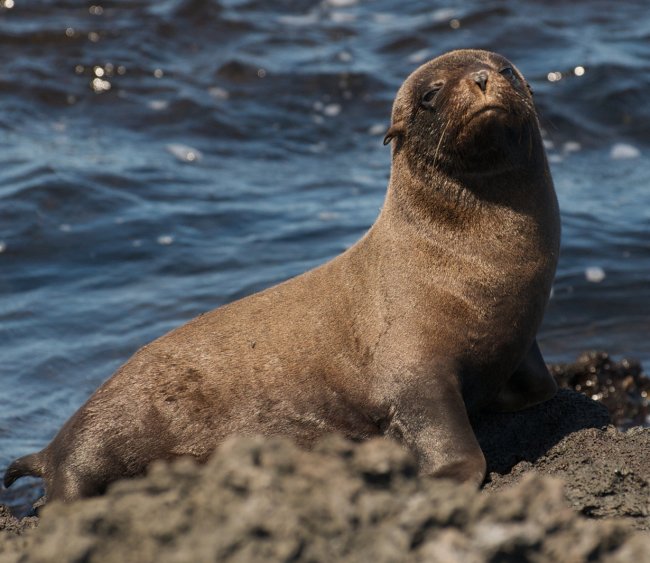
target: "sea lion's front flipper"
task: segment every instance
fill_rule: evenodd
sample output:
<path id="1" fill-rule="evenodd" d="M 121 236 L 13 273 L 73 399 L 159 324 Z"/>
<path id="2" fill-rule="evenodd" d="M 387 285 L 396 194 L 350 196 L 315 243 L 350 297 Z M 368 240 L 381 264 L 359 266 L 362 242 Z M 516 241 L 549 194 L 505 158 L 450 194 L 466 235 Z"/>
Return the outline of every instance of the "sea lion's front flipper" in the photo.
<path id="1" fill-rule="evenodd" d="M 535 340 L 528 352 L 518 367 L 504 386 L 492 407 L 496 410 L 508 412 L 520 410 L 548 400 L 554 396 L 557 390 L 557 384 L 547 369 L 536 340 Z"/>
<path id="2" fill-rule="evenodd" d="M 485 476 L 486 462 L 470 423 L 456 374 L 444 374 L 444 376 L 426 384 L 413 386 L 409 389 L 402 392 L 393 407 L 393 412 L 386 433 L 398 439 L 416 455 L 420 474 L 472 483 L 479 487 Z"/>

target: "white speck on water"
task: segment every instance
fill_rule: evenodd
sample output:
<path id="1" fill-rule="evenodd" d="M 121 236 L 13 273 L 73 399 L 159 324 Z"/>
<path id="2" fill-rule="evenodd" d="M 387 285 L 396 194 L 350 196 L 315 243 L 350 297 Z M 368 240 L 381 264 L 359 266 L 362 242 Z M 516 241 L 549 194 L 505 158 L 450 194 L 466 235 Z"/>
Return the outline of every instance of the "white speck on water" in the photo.
<path id="1" fill-rule="evenodd" d="M 584 75 L 586 71 L 584 67 L 582 66 L 576 66 L 574 69 L 574 74 L 579 77 Z"/>
<path id="2" fill-rule="evenodd" d="M 323 142 L 319 142 L 309 146 L 309 151 L 316 154 L 320 154 L 326 151 L 328 146 L 327 143 Z"/>
<path id="3" fill-rule="evenodd" d="M 548 139 L 544 139 L 543 142 L 543 144 L 546 150 L 552 150 L 555 146 L 556 145 L 552 141 Z"/>
<path id="4" fill-rule="evenodd" d="M 337 104 L 328 104 L 324 106 L 323 111 L 324 115 L 329 116 L 327 117 L 332 117 L 336 116 L 340 114 L 342 109 L 341 105 Z"/>
<path id="5" fill-rule="evenodd" d="M 461 27 L 461 23 L 459 19 L 458 19 L 455 18 L 450 20 L 449 24 L 452 29 L 458 29 Z"/>
<path id="6" fill-rule="evenodd" d="M 100 40 L 100 36 L 99 33 L 93 31 L 88 33 L 88 38 L 91 42 L 95 43 L 99 41 Z"/>
<path id="7" fill-rule="evenodd" d="M 382 24 L 386 24 L 391 22 L 397 19 L 396 16 L 390 13 L 376 13 L 372 15 L 372 19 L 376 22 Z"/>
<path id="8" fill-rule="evenodd" d="M 381 123 L 376 123 L 378 124 L 374 124 L 369 128 L 368 132 L 370 135 L 374 135 L 377 136 L 385 134 L 388 128 L 385 124 Z"/>
<path id="9" fill-rule="evenodd" d="M 550 163 L 559 163 L 563 162 L 564 158 L 562 155 L 556 154 L 552 154 L 548 156 L 548 159 Z"/>
<path id="10" fill-rule="evenodd" d="M 547 75 L 547 80 L 550 82 L 557 82 L 561 80 L 563 76 L 561 72 L 549 72 Z"/>
<path id="11" fill-rule="evenodd" d="M 375 186 L 375 179 L 371 176 L 366 174 L 362 174 L 353 172 L 351 174 L 351 180 L 356 183 L 362 184 L 368 186 Z M 352 194 L 355 195 L 359 193 L 359 188 L 353 187 L 351 191 Z"/>
<path id="12" fill-rule="evenodd" d="M 581 144 L 579 142 L 573 141 L 568 141 L 563 144 L 563 151 L 567 153 L 575 152 L 579 152 L 582 148 Z"/>
<path id="13" fill-rule="evenodd" d="M 326 4 L 330 6 L 339 8 L 344 7 L 348 7 L 356 4 L 358 0 L 326 0 L 325 4 Z"/>
<path id="14" fill-rule="evenodd" d="M 422 49 L 415 52 L 408 56 L 407 61 L 413 63 L 420 63 L 429 58 L 430 58 L 430 51 L 427 47 L 427 49 Z"/>
<path id="15" fill-rule="evenodd" d="M 5 242 L 4 241 L 0 241 L 0 253 L 2 253 L 6 250 L 7 246 Z"/>
<path id="16" fill-rule="evenodd" d="M 59 226 L 59 230 L 66 233 L 71 232 L 72 228 L 70 224 L 62 224 Z"/>
<path id="17" fill-rule="evenodd" d="M 318 218 L 323 221 L 331 221 L 337 219 L 339 216 L 339 214 L 335 212 L 328 211 L 325 211 L 318 213 Z"/>
<path id="18" fill-rule="evenodd" d="M 200 161 L 203 156 L 199 150 L 186 145 L 180 144 L 170 144 L 166 146 L 167 151 L 171 153 L 174 156 L 180 161 L 189 163 L 196 162 Z"/>
<path id="19" fill-rule="evenodd" d="M 453 18 L 456 14 L 456 10 L 452 8 L 442 8 L 433 11 L 431 15 L 431 19 L 436 22 L 444 22 L 448 21 Z"/>
<path id="20" fill-rule="evenodd" d="M 319 14 L 317 12 L 313 12 L 305 15 L 290 15 L 278 16 L 277 21 L 282 24 L 299 27 L 303 26 L 312 25 L 317 23 L 319 18 Z"/>
<path id="21" fill-rule="evenodd" d="M 611 149 L 610 153 L 610 157 L 615 160 L 630 159 L 638 158 L 641 154 L 639 149 L 631 145 L 624 143 L 615 143 Z"/>
<path id="22" fill-rule="evenodd" d="M 230 96 L 229 92 L 223 88 L 219 87 L 213 87 L 208 90 L 208 91 L 211 96 L 216 99 L 221 100 L 225 100 L 229 98 Z"/>
<path id="23" fill-rule="evenodd" d="M 167 101 L 163 100 L 152 100 L 148 102 L 148 107 L 153 110 L 156 111 L 160 111 L 165 109 L 168 108 L 169 104 Z"/>
<path id="24" fill-rule="evenodd" d="M 592 266 L 585 269 L 585 277 L 588 282 L 593 283 L 600 283 L 605 279 L 606 275 L 604 269 L 598 266 Z"/>
<path id="25" fill-rule="evenodd" d="M 158 68 L 153 71 L 154 78 L 161 78 L 164 76 L 164 72 L 162 69 Z"/>
<path id="26" fill-rule="evenodd" d="M 157 243 L 161 245 L 165 245 L 165 246 L 173 244 L 174 240 L 174 238 L 170 235 L 162 235 L 157 238 Z"/>
<path id="27" fill-rule="evenodd" d="M 332 22 L 341 24 L 350 23 L 356 21 L 356 14 L 352 13 L 340 11 L 332 11 L 330 14 L 330 18 Z"/>
<path id="28" fill-rule="evenodd" d="M 108 81 L 98 77 L 97 77 L 92 80 L 91 85 L 94 91 L 98 93 L 105 92 L 111 89 L 111 83 Z"/>
<path id="29" fill-rule="evenodd" d="M 347 51 L 342 51 L 338 53 L 337 57 L 340 61 L 344 62 L 348 62 L 352 60 L 352 54 Z"/>

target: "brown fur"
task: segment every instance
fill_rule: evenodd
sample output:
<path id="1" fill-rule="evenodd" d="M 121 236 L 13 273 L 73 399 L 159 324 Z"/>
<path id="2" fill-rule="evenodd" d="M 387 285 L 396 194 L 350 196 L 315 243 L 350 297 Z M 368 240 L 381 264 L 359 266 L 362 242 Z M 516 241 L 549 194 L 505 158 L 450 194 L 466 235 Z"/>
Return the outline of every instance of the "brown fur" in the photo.
<path id="1" fill-rule="evenodd" d="M 153 459 L 189 455 L 203 461 L 229 434 L 284 434 L 307 447 L 326 432 L 337 431 L 357 440 L 380 434 L 395 436 L 416 454 L 422 473 L 481 483 L 486 464 L 468 421 L 468 412 L 490 405 L 506 409 L 519 408 L 549 398 L 555 390 L 535 342 L 555 271 L 559 242 L 559 214 L 532 100 L 523 77 L 502 56 L 482 51 L 455 51 L 423 65 L 410 76 L 398 92 L 386 141 L 393 143 L 392 170 L 385 206 L 373 227 L 356 245 L 328 263 L 280 285 L 202 315 L 141 349 L 79 409 L 43 451 L 14 462 L 4 480 L 8 484 L 26 472 L 44 476 L 49 499 L 69 500 L 102 492 L 111 480 L 141 473 Z M 425 103 L 421 97 L 434 86 L 441 89 Z M 502 108 L 475 114 L 487 104 Z"/>

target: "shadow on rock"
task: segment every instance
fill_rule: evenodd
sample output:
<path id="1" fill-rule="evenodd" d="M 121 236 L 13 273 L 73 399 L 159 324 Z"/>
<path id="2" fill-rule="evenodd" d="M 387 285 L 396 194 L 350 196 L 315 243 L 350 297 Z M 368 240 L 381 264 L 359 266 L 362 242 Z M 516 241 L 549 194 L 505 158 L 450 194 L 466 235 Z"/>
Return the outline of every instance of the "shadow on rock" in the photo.
<path id="1" fill-rule="evenodd" d="M 475 417 L 472 422 L 476 435 L 486 457 L 488 473 L 506 474 L 517 464 L 522 461 L 533 463 L 569 434 L 588 428 L 604 428 L 609 422 L 609 415 L 605 406 L 588 398 L 583 394 L 567 389 L 560 389 L 554 398 L 542 404 L 514 413 L 483 413 Z"/>

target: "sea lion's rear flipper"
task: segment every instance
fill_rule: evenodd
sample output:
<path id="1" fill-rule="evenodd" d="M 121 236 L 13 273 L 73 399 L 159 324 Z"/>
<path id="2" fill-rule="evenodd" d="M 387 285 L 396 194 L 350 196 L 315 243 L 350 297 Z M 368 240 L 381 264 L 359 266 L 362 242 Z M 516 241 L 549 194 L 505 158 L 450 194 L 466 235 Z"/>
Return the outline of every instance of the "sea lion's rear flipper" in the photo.
<path id="1" fill-rule="evenodd" d="M 8 488 L 14 481 L 23 476 L 30 476 L 41 477 L 43 474 L 43 470 L 42 453 L 30 454 L 14 460 L 6 470 L 3 481 L 5 487 Z"/>
<path id="2" fill-rule="evenodd" d="M 557 384 L 547 369 L 536 340 L 535 340 L 523 360 L 510 378 L 505 384 L 492 407 L 496 410 L 507 412 L 517 411 L 551 399 L 557 391 Z"/>

